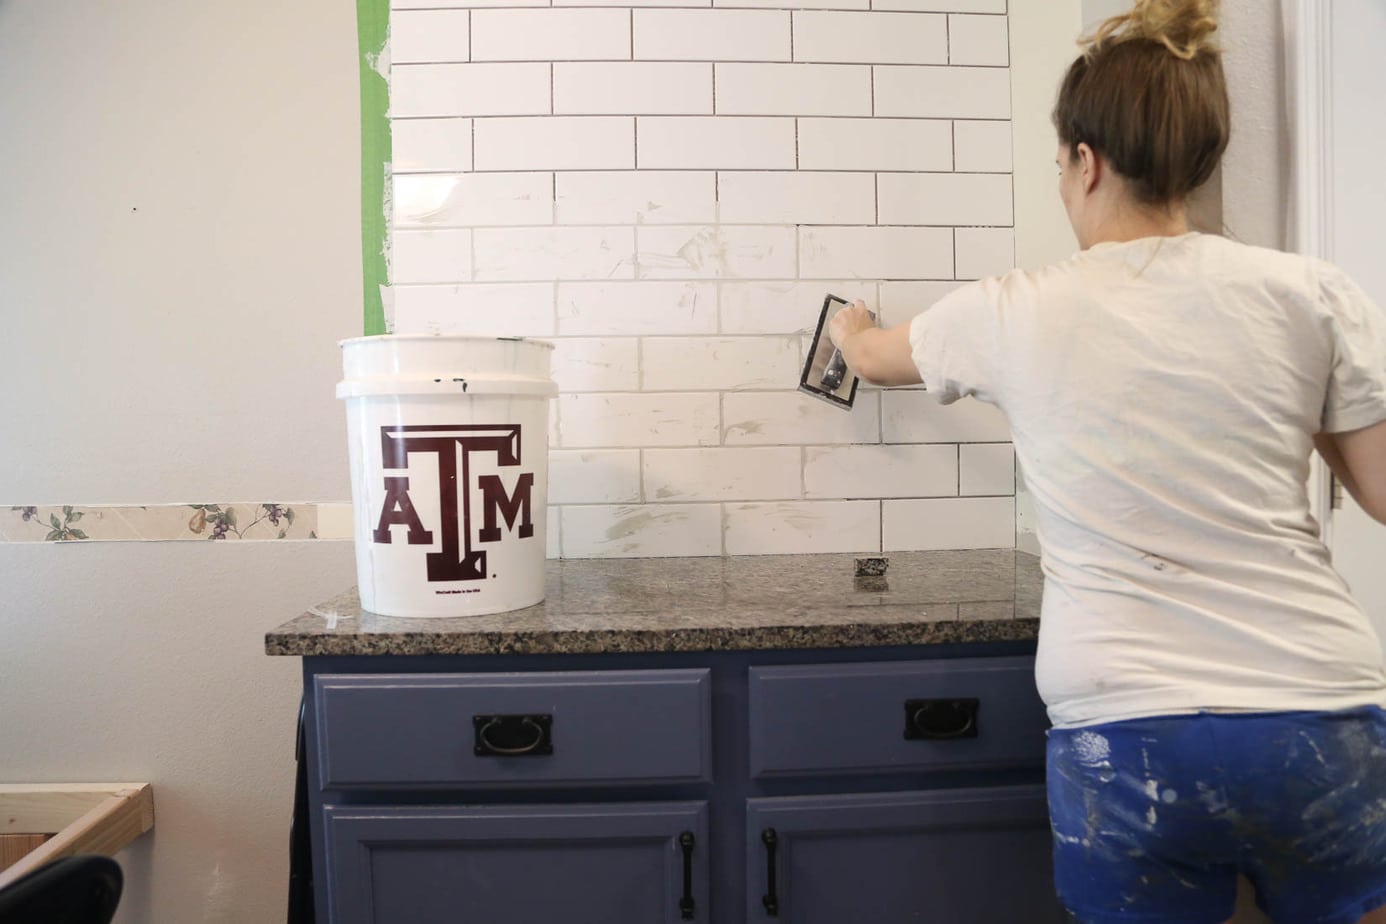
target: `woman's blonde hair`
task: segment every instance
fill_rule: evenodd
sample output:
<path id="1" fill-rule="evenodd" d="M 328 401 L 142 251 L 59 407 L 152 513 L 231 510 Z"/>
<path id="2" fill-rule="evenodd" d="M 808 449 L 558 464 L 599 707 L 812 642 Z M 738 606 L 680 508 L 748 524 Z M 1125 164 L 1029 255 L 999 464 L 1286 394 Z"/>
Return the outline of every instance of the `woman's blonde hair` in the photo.
<path id="1" fill-rule="evenodd" d="M 1230 129 L 1229 104 L 1220 51 L 1212 37 L 1217 28 L 1217 0 L 1136 0 L 1131 12 L 1105 20 L 1092 35 L 1080 41 L 1083 51 L 1070 67 L 1061 86 L 1053 117 L 1060 141 L 1074 149 L 1083 142 L 1105 157 L 1129 183 L 1133 193 L 1143 203 L 1162 205 L 1184 198 L 1212 175 L 1226 147 Z"/>

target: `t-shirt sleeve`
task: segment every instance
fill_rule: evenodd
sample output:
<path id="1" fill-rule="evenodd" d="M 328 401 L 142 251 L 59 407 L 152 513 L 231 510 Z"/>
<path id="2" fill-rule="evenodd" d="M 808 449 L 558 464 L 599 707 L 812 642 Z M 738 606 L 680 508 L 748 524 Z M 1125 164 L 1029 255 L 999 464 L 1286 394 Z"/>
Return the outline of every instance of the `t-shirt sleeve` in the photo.
<path id="1" fill-rule="evenodd" d="M 1356 430 L 1386 421 L 1386 312 L 1340 270 L 1322 263 L 1319 274 L 1320 303 L 1327 314 L 1332 333 L 1334 359 L 1325 399 L 1322 423 L 1323 432 L 1335 433 Z"/>
<path id="2" fill-rule="evenodd" d="M 998 352 L 1001 347 L 999 313 L 999 280 L 983 280 L 962 286 L 916 317 L 911 323 L 909 334 L 912 356 L 927 390 L 942 404 L 949 404 L 968 396 L 992 403 L 998 403 L 1000 386 L 996 372 Z"/>

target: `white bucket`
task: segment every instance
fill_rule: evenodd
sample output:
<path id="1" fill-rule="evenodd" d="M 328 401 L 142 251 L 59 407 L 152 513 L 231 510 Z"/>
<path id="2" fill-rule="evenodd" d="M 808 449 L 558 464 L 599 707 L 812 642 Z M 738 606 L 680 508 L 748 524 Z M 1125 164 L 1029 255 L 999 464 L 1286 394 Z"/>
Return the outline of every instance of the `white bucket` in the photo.
<path id="1" fill-rule="evenodd" d="M 557 391 L 550 377 L 551 344 L 530 340 L 469 337 L 383 335 L 342 340 L 344 376 L 335 393 L 346 401 L 359 591 L 363 609 L 383 615 L 406 617 L 444 617 L 489 614 L 524 608 L 544 599 L 549 398 Z"/>

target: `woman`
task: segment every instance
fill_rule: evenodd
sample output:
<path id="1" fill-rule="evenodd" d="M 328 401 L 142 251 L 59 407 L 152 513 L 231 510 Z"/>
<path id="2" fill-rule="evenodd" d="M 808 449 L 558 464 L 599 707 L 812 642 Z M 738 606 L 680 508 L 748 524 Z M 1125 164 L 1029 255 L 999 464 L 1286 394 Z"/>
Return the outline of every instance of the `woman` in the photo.
<path id="1" fill-rule="evenodd" d="M 1046 579 L 1036 677 L 1052 719 L 1047 769 L 1057 888 L 1064 904 L 1084 923 L 1219 924 L 1232 916 L 1237 873 L 1252 880 L 1260 904 L 1278 924 L 1386 922 L 1386 684 L 1378 637 L 1329 561 L 1309 509 L 1306 481 L 1315 446 L 1366 511 L 1386 523 L 1386 316 L 1330 264 L 1189 232 L 1184 201 L 1212 173 L 1227 143 L 1228 106 L 1212 0 L 1140 0 L 1130 14 L 1106 22 L 1065 75 L 1056 107 L 1061 195 L 1082 251 L 1061 264 L 966 285 L 908 324 L 876 330 L 861 303 L 835 317 L 829 334 L 861 377 L 886 385 L 922 382 L 944 404 L 970 394 L 1004 410 L 1036 505 Z"/>

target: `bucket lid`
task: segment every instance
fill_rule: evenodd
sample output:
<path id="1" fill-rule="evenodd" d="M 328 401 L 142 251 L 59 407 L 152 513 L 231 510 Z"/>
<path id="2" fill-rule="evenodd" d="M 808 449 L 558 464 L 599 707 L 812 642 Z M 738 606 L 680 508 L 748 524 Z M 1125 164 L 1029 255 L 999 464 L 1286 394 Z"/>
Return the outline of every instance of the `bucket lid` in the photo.
<path id="1" fill-rule="evenodd" d="M 518 342 L 532 345 L 550 350 L 554 349 L 554 344 L 547 341 L 518 336 L 501 336 L 495 337 L 455 334 L 382 334 L 350 338 L 338 341 L 339 349 L 351 345 L 365 343 L 377 343 L 393 341 L 441 341 L 464 342 Z"/>
<path id="2" fill-rule="evenodd" d="M 549 397 L 557 393 L 557 386 L 552 380 L 544 378 L 490 375 L 469 375 L 441 377 L 407 377 L 387 376 L 347 379 L 338 383 L 335 394 L 339 398 L 396 395 L 509 395 Z"/>

